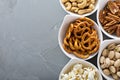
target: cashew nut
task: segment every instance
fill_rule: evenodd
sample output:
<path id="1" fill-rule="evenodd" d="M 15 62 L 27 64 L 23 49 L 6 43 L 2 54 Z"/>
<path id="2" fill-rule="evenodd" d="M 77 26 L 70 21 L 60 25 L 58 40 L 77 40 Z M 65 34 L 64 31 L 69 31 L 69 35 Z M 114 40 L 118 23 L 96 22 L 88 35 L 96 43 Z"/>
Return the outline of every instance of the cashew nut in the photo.
<path id="1" fill-rule="evenodd" d="M 95 7 L 93 4 L 90 4 L 89 7 L 89 9 L 93 10 Z"/>
<path id="2" fill-rule="evenodd" d="M 80 14 L 84 14 L 92 11 L 91 9 L 85 9 L 84 10 L 80 10 L 79 9 L 78 14 L 82 15 Z"/>
<path id="3" fill-rule="evenodd" d="M 91 3 L 94 4 L 95 4 L 95 0 L 91 0 Z"/>
<path id="4" fill-rule="evenodd" d="M 71 11 L 77 13 L 79 9 L 78 7 L 73 7 L 72 6 Z"/>
<path id="5" fill-rule="evenodd" d="M 77 2 L 72 2 L 72 6 L 74 7 L 77 7 Z"/>
<path id="6" fill-rule="evenodd" d="M 77 2 L 81 3 L 83 0 L 77 0 Z"/>
<path id="7" fill-rule="evenodd" d="M 69 0 L 60 0 L 63 2 L 61 3 L 65 3 Z"/>
<path id="8" fill-rule="evenodd" d="M 88 0 L 87 1 L 86 7 L 87 7 L 92 3 L 90 2 L 92 1 Z"/>
<path id="9" fill-rule="evenodd" d="M 76 0 L 69 0 L 72 2 L 78 1 Z"/>
<path id="10" fill-rule="evenodd" d="M 80 8 L 84 8 L 86 6 L 87 2 L 87 0 L 84 0 L 80 3 L 78 3 L 78 7 Z"/>
<path id="11" fill-rule="evenodd" d="M 66 9 L 66 10 L 70 10 L 72 6 L 73 5 L 69 2 L 67 2 L 65 3 Z"/>

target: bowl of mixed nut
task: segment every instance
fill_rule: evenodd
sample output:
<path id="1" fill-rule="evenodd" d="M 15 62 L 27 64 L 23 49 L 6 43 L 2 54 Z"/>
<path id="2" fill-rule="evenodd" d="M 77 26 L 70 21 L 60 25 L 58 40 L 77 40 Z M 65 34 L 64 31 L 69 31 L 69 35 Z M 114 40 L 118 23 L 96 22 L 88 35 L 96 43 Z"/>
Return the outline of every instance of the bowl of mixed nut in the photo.
<path id="1" fill-rule="evenodd" d="M 97 12 L 97 21 L 101 29 L 104 34 L 111 38 L 115 38 L 113 39 L 118 38 L 120 38 L 120 0 L 100 0 L 99 3 L 99 8 Z"/>
<path id="2" fill-rule="evenodd" d="M 68 13 L 72 15 L 79 16 L 88 16 L 92 14 L 97 10 L 98 6 L 98 1 L 100 0 L 59 0 L 60 4 L 64 10 Z"/>
<path id="3" fill-rule="evenodd" d="M 113 39 L 111 40 L 104 40 L 101 45 L 100 48 L 99 53 L 97 59 L 97 64 L 100 71 L 104 77 L 108 80 L 119 80 L 120 78 L 120 39 Z"/>

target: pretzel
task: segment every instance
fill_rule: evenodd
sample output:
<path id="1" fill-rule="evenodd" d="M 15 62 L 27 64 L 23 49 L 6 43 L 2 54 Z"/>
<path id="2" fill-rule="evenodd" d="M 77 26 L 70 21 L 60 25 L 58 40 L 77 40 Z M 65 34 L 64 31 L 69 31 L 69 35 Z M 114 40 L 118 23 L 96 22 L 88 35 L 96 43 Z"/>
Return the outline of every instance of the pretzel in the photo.
<path id="1" fill-rule="evenodd" d="M 83 52 L 85 51 L 82 46 L 80 41 L 77 39 L 76 39 L 74 44 L 74 48 L 75 46 L 76 50 L 79 50 Z"/>
<path id="2" fill-rule="evenodd" d="M 87 27 L 95 25 L 94 24 L 94 22 L 90 19 L 86 17 L 84 18 L 80 18 L 79 20 L 86 23 L 87 21 L 89 26 Z"/>
<path id="3" fill-rule="evenodd" d="M 92 20 L 88 18 L 84 17 L 86 18 L 80 18 L 75 20 L 74 22 L 70 23 L 70 24 L 67 30 L 65 37 L 63 41 L 63 46 L 64 50 L 68 52 L 68 53 L 72 53 L 76 56 L 80 58 L 83 58 L 84 59 L 89 57 L 90 55 L 96 53 L 99 48 L 99 41 L 98 37 L 97 32 L 92 26 L 94 26 L 94 24 Z"/>
<path id="4" fill-rule="evenodd" d="M 73 52 L 74 55 L 79 57 L 80 58 L 85 59 L 89 57 L 91 55 L 87 54 L 83 54 L 86 52 Z"/>
<path id="5" fill-rule="evenodd" d="M 64 43 L 63 46 L 63 47 L 66 52 L 71 53 L 72 51 L 68 45 L 67 47 Z"/>
<path id="6" fill-rule="evenodd" d="M 98 51 L 99 47 L 99 39 L 98 41 L 96 37 L 91 37 L 91 51 L 90 49 L 89 54 L 92 54 Z"/>
<path id="7" fill-rule="evenodd" d="M 84 34 L 82 38 L 82 43 L 81 43 L 83 48 L 86 50 L 91 50 L 90 37 L 91 36 L 88 32 Z"/>
<path id="8" fill-rule="evenodd" d="M 102 25 L 103 29 L 108 33 L 111 35 L 116 35 L 114 36 L 120 37 L 120 32 L 118 24 L 119 26 L 120 24 L 120 1 L 118 0 L 112 0 L 114 1 L 110 0 L 109 0 L 103 9 L 104 10 L 100 10 L 99 16 L 99 20 Z"/>

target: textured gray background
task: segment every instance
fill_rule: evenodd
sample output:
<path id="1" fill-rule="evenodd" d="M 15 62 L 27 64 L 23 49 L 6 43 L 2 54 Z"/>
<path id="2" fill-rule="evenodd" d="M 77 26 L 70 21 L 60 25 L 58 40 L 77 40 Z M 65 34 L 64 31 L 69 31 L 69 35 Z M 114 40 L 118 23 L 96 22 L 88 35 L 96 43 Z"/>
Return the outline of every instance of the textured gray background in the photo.
<path id="1" fill-rule="evenodd" d="M 60 72 L 63 67 L 69 60 L 62 52 L 59 47 L 58 44 L 57 38 L 58 30 L 63 19 L 66 14 L 64 10 L 61 7 L 58 0 L 0 0 L 0 80 L 57 80 Z M 95 64 L 96 64 L 96 58 L 89 60 L 91 62 Z M 94 14 L 90 17 L 95 20 L 96 20 L 95 14 Z"/>

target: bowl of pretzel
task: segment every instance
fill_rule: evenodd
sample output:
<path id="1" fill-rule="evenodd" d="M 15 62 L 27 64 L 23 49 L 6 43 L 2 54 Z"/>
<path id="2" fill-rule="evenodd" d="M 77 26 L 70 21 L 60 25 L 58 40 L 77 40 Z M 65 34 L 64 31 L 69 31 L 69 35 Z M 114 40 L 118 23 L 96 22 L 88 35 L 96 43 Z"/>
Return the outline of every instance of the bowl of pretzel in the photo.
<path id="1" fill-rule="evenodd" d="M 120 0 L 100 0 L 99 3 L 99 7 L 97 13 L 97 21 L 103 33 L 109 37 L 112 38 L 117 39 L 115 38 L 120 38 Z"/>
<path id="2" fill-rule="evenodd" d="M 69 14 L 79 16 L 88 16 L 94 13 L 98 8 L 98 6 L 99 0 L 59 0 L 60 4 L 64 10 L 65 11 Z"/>
<path id="3" fill-rule="evenodd" d="M 64 54 L 70 58 L 77 58 L 86 60 L 90 59 L 96 55 L 99 49 L 99 47 L 103 39 L 103 37 L 101 31 L 96 23 L 97 22 L 95 22 L 89 18 L 85 17 L 81 17 L 70 15 L 66 15 L 64 18 L 63 22 L 59 30 L 58 39 L 59 45 Z"/>

